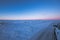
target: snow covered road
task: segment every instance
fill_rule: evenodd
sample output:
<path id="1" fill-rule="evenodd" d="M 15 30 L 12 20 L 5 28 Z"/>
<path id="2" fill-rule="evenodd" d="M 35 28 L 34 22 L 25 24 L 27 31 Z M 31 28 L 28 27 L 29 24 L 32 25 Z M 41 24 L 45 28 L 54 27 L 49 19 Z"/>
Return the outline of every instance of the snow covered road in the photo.
<path id="1" fill-rule="evenodd" d="M 35 35 L 35 36 L 31 37 L 33 38 L 29 40 L 55 40 L 54 36 L 55 38 L 54 31 L 52 25 L 49 25 L 53 22 L 48 22 L 48 24 L 45 23 L 46 28 L 44 28 L 42 32 L 40 31 L 36 34 Z M 47 27 L 47 25 L 48 25 L 48 26 Z"/>

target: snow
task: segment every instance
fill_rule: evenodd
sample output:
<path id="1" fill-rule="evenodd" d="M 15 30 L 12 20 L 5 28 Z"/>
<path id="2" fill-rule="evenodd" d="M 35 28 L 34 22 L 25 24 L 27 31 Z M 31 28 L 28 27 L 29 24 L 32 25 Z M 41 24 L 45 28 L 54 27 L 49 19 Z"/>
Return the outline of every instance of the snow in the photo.
<path id="1" fill-rule="evenodd" d="M 48 40 L 49 39 L 48 37 L 50 36 L 49 33 L 52 35 L 53 31 L 51 30 L 53 30 L 51 26 L 52 23 L 57 21 L 49 20 L 8 20 L 10 21 L 5 20 L 1 22 L 3 22 L 6 23 L 4 22 L 8 23 L 4 25 L 0 25 L 0 40 L 37 40 L 38 37 L 38 40 L 45 40 L 45 39 Z M 41 39 L 40 37 L 39 39 L 40 35 L 44 34 Z M 49 36 L 47 36 L 48 33 Z M 51 39 L 53 38 L 49 38 Z M 51 32 L 52 32 L 52 33 L 51 34 Z M 48 38 L 48 39 L 47 39 L 47 38 Z"/>
<path id="2" fill-rule="evenodd" d="M 56 30 L 57 31 L 55 31 L 57 36 L 57 40 L 60 40 L 60 31 L 57 27 Z"/>

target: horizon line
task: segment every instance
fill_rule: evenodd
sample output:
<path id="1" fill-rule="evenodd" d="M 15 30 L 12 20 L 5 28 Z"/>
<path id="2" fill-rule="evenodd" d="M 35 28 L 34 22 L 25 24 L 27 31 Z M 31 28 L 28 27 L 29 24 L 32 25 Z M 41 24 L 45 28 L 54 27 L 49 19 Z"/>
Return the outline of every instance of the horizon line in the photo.
<path id="1" fill-rule="evenodd" d="M 1 20 L 60 20 L 60 19 L 0 19 Z"/>

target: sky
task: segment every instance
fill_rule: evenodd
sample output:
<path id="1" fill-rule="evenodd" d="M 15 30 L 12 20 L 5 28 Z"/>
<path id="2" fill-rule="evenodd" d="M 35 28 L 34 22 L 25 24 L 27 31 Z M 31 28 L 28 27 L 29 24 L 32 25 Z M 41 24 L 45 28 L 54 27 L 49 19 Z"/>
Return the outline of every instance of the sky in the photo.
<path id="1" fill-rule="evenodd" d="M 6 0 L 4 1 L 0 1 L 0 20 L 36 20 L 37 19 L 42 20 L 40 19 L 47 20 L 45 19 L 50 20 L 50 19 L 53 20 L 51 19 L 57 20 L 55 19 L 60 19 L 60 14 L 59 9 L 60 11 L 60 4 L 59 6 L 60 2 L 60 1 L 54 0 L 56 1 L 51 0 L 47 0 L 43 1 L 39 0 L 14 0 L 16 1 L 10 0 Z"/>

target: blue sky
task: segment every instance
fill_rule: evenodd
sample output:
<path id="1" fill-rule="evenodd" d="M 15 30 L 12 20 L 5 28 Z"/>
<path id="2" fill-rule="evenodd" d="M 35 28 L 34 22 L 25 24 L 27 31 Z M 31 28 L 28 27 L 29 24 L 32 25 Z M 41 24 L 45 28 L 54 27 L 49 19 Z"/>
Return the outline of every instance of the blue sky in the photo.
<path id="1" fill-rule="evenodd" d="M 7 1 L 3 2 L 3 0 L 0 4 L 0 19 L 1 19 L 5 20 L 3 19 L 11 20 L 24 20 L 28 19 L 26 20 L 33 19 L 59 19 L 60 15 L 59 8 L 60 7 L 59 3 L 60 5 L 59 1 L 40 1 L 36 0 L 32 1 L 23 1 L 25 0 L 21 1 L 16 1 L 18 0 L 14 1 Z"/>

